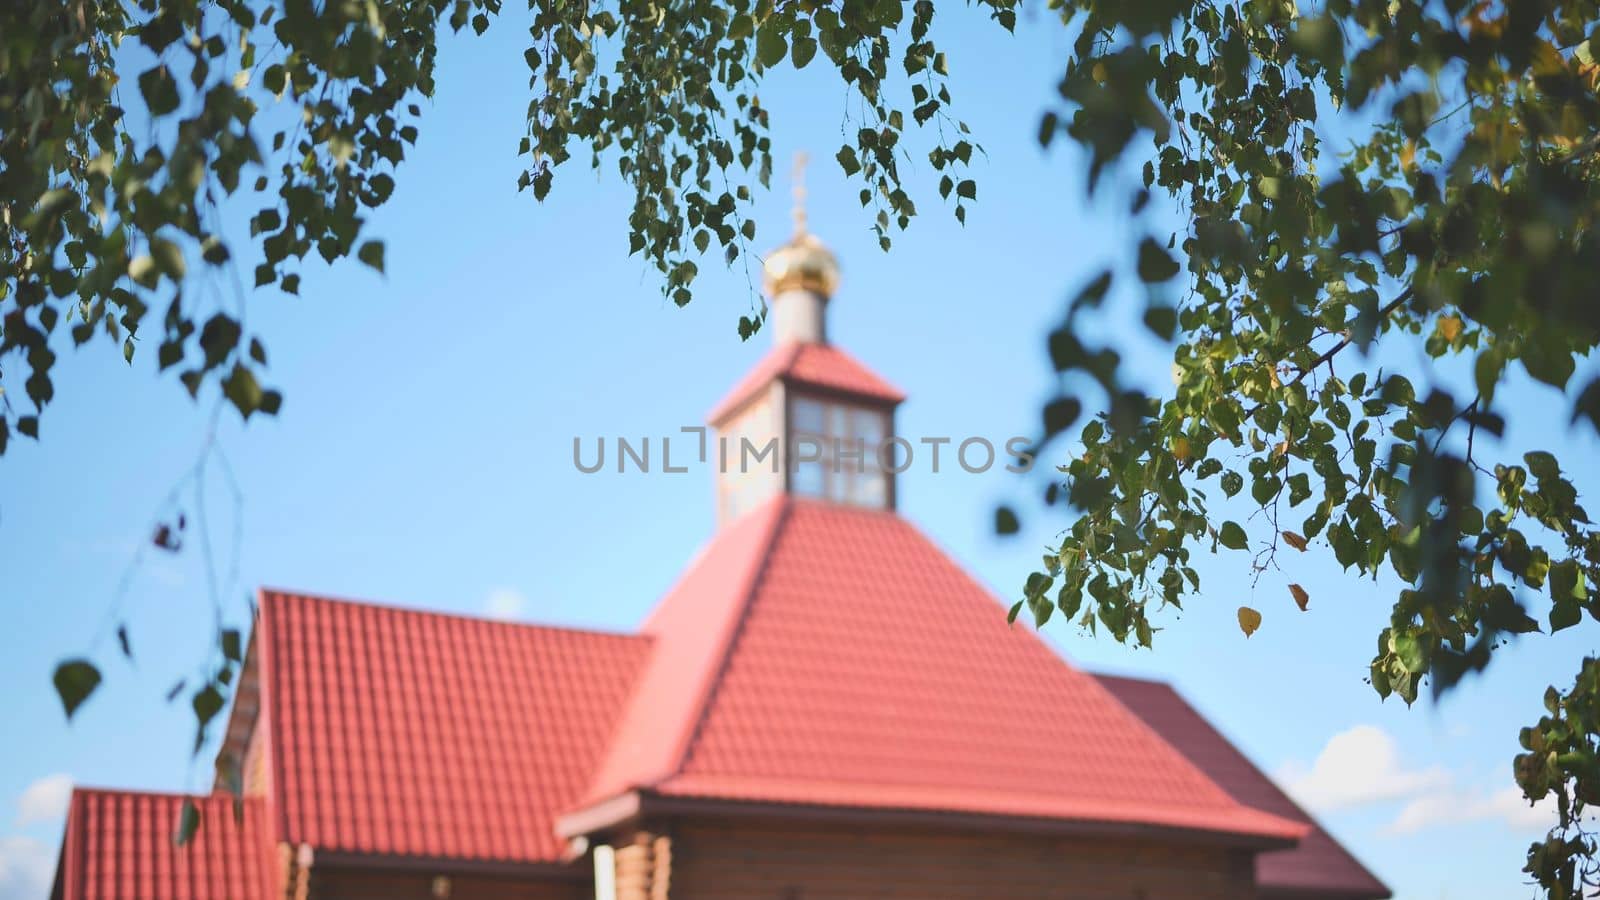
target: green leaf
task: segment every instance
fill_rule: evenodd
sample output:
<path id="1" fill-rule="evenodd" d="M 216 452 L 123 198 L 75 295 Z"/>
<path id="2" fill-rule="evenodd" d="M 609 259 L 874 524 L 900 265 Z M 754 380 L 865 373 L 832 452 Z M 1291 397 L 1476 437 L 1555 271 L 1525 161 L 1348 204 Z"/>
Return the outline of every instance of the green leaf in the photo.
<path id="1" fill-rule="evenodd" d="M 784 59 L 788 52 L 788 47 L 784 32 L 780 29 L 778 21 L 774 18 L 763 24 L 757 35 L 757 57 L 762 66 L 769 68 L 776 65 Z"/>
<path id="2" fill-rule="evenodd" d="M 1596 431 L 1600 433 L 1600 377 L 1590 381 L 1581 393 L 1575 402 L 1571 420 L 1574 424 L 1580 417 L 1585 418 Z"/>
<path id="3" fill-rule="evenodd" d="M 1078 419 L 1082 411 L 1082 404 L 1076 397 L 1064 396 L 1050 401 L 1043 410 L 1043 421 L 1046 440 L 1066 430 Z"/>
<path id="4" fill-rule="evenodd" d="M 1168 281 L 1179 273 L 1179 264 L 1152 238 L 1147 237 L 1140 244 L 1138 254 L 1138 273 L 1141 280 L 1147 283 L 1158 283 Z"/>
<path id="5" fill-rule="evenodd" d="M 1281 481 L 1274 476 L 1255 479 L 1252 485 L 1252 498 L 1259 504 L 1264 506 L 1271 502 L 1273 498 L 1277 496 L 1282 487 Z"/>
<path id="6" fill-rule="evenodd" d="M 1225 547 L 1235 550 L 1245 549 L 1247 545 L 1247 535 L 1240 525 L 1232 521 L 1225 521 L 1218 533 L 1218 540 Z"/>
<path id="7" fill-rule="evenodd" d="M 817 40 L 808 37 L 804 38 L 797 37 L 792 44 L 791 56 L 794 66 L 798 69 L 803 69 L 815 57 L 818 47 Z"/>
<path id="8" fill-rule="evenodd" d="M 208 263 L 214 265 L 220 265 L 230 260 L 230 253 L 227 247 L 214 235 L 210 235 L 202 243 L 202 258 Z"/>
<path id="9" fill-rule="evenodd" d="M 96 689 L 101 681 L 101 676 L 97 668 L 85 659 L 73 659 L 60 663 L 54 672 L 53 683 L 68 720 Z"/>
<path id="10" fill-rule="evenodd" d="M 357 257 L 363 263 L 381 273 L 385 272 L 385 263 L 384 259 L 385 251 L 384 242 L 377 240 L 370 240 L 363 243 L 358 250 Z"/>
<path id="11" fill-rule="evenodd" d="M 1586 584 L 1578 560 L 1568 559 L 1552 564 L 1549 570 L 1549 588 L 1551 596 L 1558 608 L 1563 605 L 1570 605 L 1575 615 L 1579 604 L 1588 599 Z M 1555 620 L 1552 612 L 1552 625 Z"/>
<path id="12" fill-rule="evenodd" d="M 225 658 L 236 663 L 242 661 L 242 643 L 240 630 L 234 629 L 226 629 L 221 632 L 220 638 L 221 648 Z"/>
<path id="13" fill-rule="evenodd" d="M 1310 497 L 1312 492 L 1307 474 L 1301 471 L 1290 477 L 1287 483 L 1290 490 L 1290 506 L 1296 506 Z"/>
<path id="14" fill-rule="evenodd" d="M 208 684 L 194 695 L 192 705 L 199 725 L 203 728 L 220 713 L 225 704 L 224 698 L 215 686 Z"/>
<path id="15" fill-rule="evenodd" d="M 1414 635 L 1406 634 L 1400 634 L 1392 638 L 1394 653 L 1406 671 L 1415 674 L 1420 674 L 1426 671 L 1428 664 L 1428 655 L 1425 644 Z"/>
<path id="16" fill-rule="evenodd" d="M 262 390 L 253 373 L 241 364 L 236 363 L 222 385 L 224 395 L 238 410 L 243 417 L 248 418 L 262 403 Z"/>
<path id="17" fill-rule="evenodd" d="M 1545 451 L 1532 451 L 1524 454 L 1524 459 L 1530 472 L 1538 478 L 1543 479 L 1557 478 L 1560 474 L 1559 464 L 1553 454 Z"/>
<path id="18" fill-rule="evenodd" d="M 1059 119 L 1055 112 L 1046 112 L 1041 119 L 1039 127 L 1038 140 L 1041 147 L 1048 147 L 1059 130 Z"/>
<path id="19" fill-rule="evenodd" d="M 1020 522 L 1015 512 L 1008 506 L 1000 506 L 995 511 L 995 520 L 994 527 L 997 535 L 1014 535 L 1020 530 Z"/>
<path id="20" fill-rule="evenodd" d="M 237 346 L 242 334 L 242 329 L 237 321 L 223 313 L 217 313 L 208 320 L 201 332 L 200 343 L 205 355 L 205 364 L 208 369 L 220 364 Z"/>
<path id="21" fill-rule="evenodd" d="M 1528 373 L 1535 379 L 1559 388 L 1565 388 L 1575 369 L 1575 360 L 1573 352 L 1567 342 L 1548 329 L 1542 329 L 1524 342 L 1521 359 Z"/>
<path id="22" fill-rule="evenodd" d="M 1549 617 L 1552 633 L 1577 625 L 1581 621 L 1582 609 L 1577 603 L 1556 603 L 1550 610 Z"/>
<path id="23" fill-rule="evenodd" d="M 201 813 L 192 798 L 185 798 L 180 811 L 173 838 L 175 845 L 180 846 L 186 846 L 193 839 L 201 824 Z"/>
<path id="24" fill-rule="evenodd" d="M 1152 306 L 1145 311 L 1144 318 L 1144 324 L 1151 333 L 1165 341 L 1171 341 L 1177 333 L 1178 325 L 1178 310 L 1168 306 Z"/>
<path id="25" fill-rule="evenodd" d="M 159 65 L 142 73 L 138 79 L 140 91 L 151 114 L 155 116 L 163 116 L 174 111 L 180 103 L 176 82 L 166 65 Z"/>
<path id="26" fill-rule="evenodd" d="M 841 167 L 847 176 L 852 176 L 861 170 L 861 165 L 858 159 L 854 148 L 849 145 L 843 145 L 836 156 Z"/>

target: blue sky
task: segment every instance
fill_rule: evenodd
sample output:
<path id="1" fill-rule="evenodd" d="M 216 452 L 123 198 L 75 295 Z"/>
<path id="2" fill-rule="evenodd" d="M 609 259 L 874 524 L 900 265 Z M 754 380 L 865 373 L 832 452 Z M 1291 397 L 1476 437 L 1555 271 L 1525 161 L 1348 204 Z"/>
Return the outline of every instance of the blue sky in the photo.
<path id="1" fill-rule="evenodd" d="M 265 585 L 552 623 L 631 628 L 713 530 L 711 474 L 580 474 L 572 464 L 572 438 L 663 436 L 693 424 L 770 345 L 766 335 L 741 345 L 734 325 L 752 302 L 744 270 L 705 264 L 689 309 L 662 300 L 654 276 L 626 253 L 628 191 L 612 176 L 569 163 L 543 206 L 514 191 L 526 96 L 519 9 L 483 36 L 450 39 L 441 53 L 439 88 L 393 200 L 370 225 L 389 245 L 386 278 L 357 265 L 307 267 L 300 297 L 253 296 L 249 324 L 268 340 L 273 382 L 286 393 L 282 416 L 244 426 L 223 415 L 216 439 L 241 492 L 236 503 L 214 463 L 206 483 L 215 576 L 195 544 L 178 556 L 136 551 L 205 442 L 209 404 L 192 404 L 172 377 L 156 378 L 152 337 L 129 370 L 109 343 L 65 354 L 40 445 L 15 440 L 0 469 L 0 587 L 9 619 L 0 636 L 8 740 L 0 750 L 0 900 L 37 899 L 54 863 L 67 784 L 204 789 L 210 764 L 190 761 L 187 703 L 164 704 L 166 690 L 203 660 L 212 623 L 209 580 L 217 579 L 230 621 L 244 624 L 248 593 Z M 1067 657 L 1086 667 L 1169 678 L 1260 764 L 1290 785 L 1403 899 L 1532 896 L 1517 870 L 1540 819 L 1506 793 L 1517 728 L 1536 716 L 1545 685 L 1568 682 L 1591 626 L 1516 646 L 1440 705 L 1381 703 L 1362 678 L 1396 585 L 1343 574 L 1326 553 L 1306 553 L 1252 585 L 1243 553 L 1204 560 L 1205 589 L 1181 617 L 1164 616 L 1154 652 L 1132 651 L 1053 623 L 1046 631 Z M 924 215 L 883 255 L 832 157 L 842 131 L 845 89 L 823 66 L 775 77 L 761 94 L 772 114 L 779 177 L 756 209 L 764 248 L 788 234 L 787 158 L 796 150 L 812 151 L 810 222 L 841 258 L 846 279 L 829 312 L 832 337 L 911 395 L 898 420 L 902 435 L 1029 435 L 1053 384 L 1042 338 L 1075 288 L 1123 251 L 1137 231 L 1120 210 L 1083 201 L 1083 158 L 1062 146 L 1047 155 L 1036 146 L 1036 116 L 1052 98 L 1068 39 L 1033 10 L 1013 38 L 964 9 L 944 25 L 958 108 L 987 150 L 975 167 L 980 196 L 963 229 L 941 207 L 921 154 L 907 172 Z M 901 479 L 902 512 L 1007 598 L 1066 519 L 1036 510 L 1041 476 L 933 474 L 919 464 Z M 1514 447 L 1546 446 L 1574 462 L 1595 449 L 1590 436 L 1567 433 L 1563 400 L 1550 389 L 1518 385 L 1506 403 L 1534 421 L 1509 437 Z M 69 727 L 48 684 L 56 660 L 86 652 L 102 663 L 107 681 Z M 1031 510 L 1022 537 L 1003 542 L 990 534 L 991 506 L 1004 499 Z M 1159 350 L 1135 347 L 1130 363 L 1160 384 L 1168 365 Z M 1246 602 L 1266 614 L 1262 630 L 1246 641 L 1233 618 Z M 128 620 L 136 660 L 120 661 L 107 623 Z M 1135 331 L 1113 312 L 1096 336 L 1122 345 Z M 1284 585 L 1294 580 L 1311 590 L 1310 612 L 1297 612 Z M 1428 372 L 1426 363 L 1402 348 L 1396 361 Z"/>

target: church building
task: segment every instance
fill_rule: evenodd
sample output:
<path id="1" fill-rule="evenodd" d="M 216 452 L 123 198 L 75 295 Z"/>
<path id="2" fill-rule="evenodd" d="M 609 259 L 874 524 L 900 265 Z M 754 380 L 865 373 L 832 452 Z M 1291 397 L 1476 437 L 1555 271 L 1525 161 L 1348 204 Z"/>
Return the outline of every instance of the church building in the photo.
<path id="1" fill-rule="evenodd" d="M 823 450 L 799 465 L 728 467 L 717 474 L 718 529 L 635 634 L 485 620 L 277 590 L 262 590 L 220 757 L 242 774 L 243 799 L 224 789 L 194 799 L 203 821 L 192 842 L 178 847 L 172 837 L 185 796 L 82 787 L 73 794 L 52 895 L 55 900 L 832 900 L 1363 900 L 1390 892 L 1166 684 L 1086 673 L 1063 660 L 1029 627 L 1007 625 L 1005 606 L 897 511 L 896 472 L 871 452 L 835 459 L 839 447 L 875 446 L 893 436 L 900 392 L 830 340 L 826 311 L 840 279 L 837 261 L 800 219 L 794 237 L 765 260 L 774 348 L 713 411 L 709 424 L 732 444 L 809 441 Z"/>

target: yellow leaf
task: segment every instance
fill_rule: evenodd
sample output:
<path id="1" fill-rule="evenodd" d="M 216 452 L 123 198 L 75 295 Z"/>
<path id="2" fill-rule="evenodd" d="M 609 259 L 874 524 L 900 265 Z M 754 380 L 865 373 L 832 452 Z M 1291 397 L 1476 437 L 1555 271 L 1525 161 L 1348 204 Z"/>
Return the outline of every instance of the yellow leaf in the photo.
<path id="1" fill-rule="evenodd" d="M 1172 440 L 1172 451 L 1177 460 L 1181 462 L 1187 460 L 1191 453 L 1191 447 L 1187 438 L 1183 436 L 1178 436 Z"/>
<path id="2" fill-rule="evenodd" d="M 1250 607 L 1241 606 L 1238 610 L 1237 616 L 1240 627 L 1248 639 L 1260 626 L 1262 621 L 1261 613 Z"/>
<path id="3" fill-rule="evenodd" d="M 1307 609 L 1309 602 L 1309 596 L 1307 591 L 1299 584 L 1291 583 L 1288 588 L 1292 594 L 1299 609 L 1303 611 Z"/>
<path id="4" fill-rule="evenodd" d="M 1280 533 L 1284 541 L 1292 547 L 1302 552 L 1306 551 L 1308 543 L 1307 539 L 1298 533 L 1290 531 L 1284 531 Z"/>
<path id="5" fill-rule="evenodd" d="M 1447 341 L 1453 342 L 1461 332 L 1463 323 L 1459 317 L 1452 315 L 1443 317 L 1438 321 L 1438 330 L 1441 336 Z"/>

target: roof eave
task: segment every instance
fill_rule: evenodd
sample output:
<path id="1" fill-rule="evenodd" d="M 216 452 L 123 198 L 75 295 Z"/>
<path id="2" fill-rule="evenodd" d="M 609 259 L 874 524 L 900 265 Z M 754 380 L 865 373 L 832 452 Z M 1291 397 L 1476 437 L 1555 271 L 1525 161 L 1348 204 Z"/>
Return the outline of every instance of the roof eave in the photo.
<path id="1" fill-rule="evenodd" d="M 816 396 L 849 401 L 868 406 L 886 409 L 894 409 L 906 400 L 906 396 L 898 390 L 866 393 L 846 389 L 820 382 L 808 380 L 791 374 L 783 374 L 776 379 L 790 389 L 798 389 L 802 392 Z"/>
<path id="2" fill-rule="evenodd" d="M 1376 887 L 1333 887 L 1311 886 L 1287 886 L 1268 884 L 1258 884 L 1258 900 L 1388 900 L 1393 897 L 1392 891 L 1385 885 L 1380 884 Z"/>
<path id="3" fill-rule="evenodd" d="M 972 811 L 881 807 L 859 807 L 664 795 L 647 789 L 634 789 L 565 814 L 557 818 L 556 833 L 567 840 L 619 828 L 647 817 L 706 817 L 724 819 L 761 819 L 808 823 L 952 830 L 977 830 L 1036 835 L 1159 839 L 1167 842 L 1263 851 L 1291 848 L 1300 838 L 1278 834 L 1227 831 L 1157 823 L 1019 816 Z"/>
<path id="4" fill-rule="evenodd" d="M 557 835 L 566 841 L 620 826 L 639 818 L 643 811 L 643 798 L 640 791 L 632 790 L 587 805 L 561 815 L 556 820 L 555 830 Z"/>

